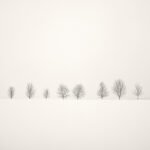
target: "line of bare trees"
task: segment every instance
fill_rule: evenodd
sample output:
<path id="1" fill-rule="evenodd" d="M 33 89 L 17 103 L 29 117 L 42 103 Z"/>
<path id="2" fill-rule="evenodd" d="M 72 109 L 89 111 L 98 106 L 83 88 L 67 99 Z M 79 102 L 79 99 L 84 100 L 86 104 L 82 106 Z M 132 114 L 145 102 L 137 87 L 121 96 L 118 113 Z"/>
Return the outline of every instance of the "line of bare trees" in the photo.
<path id="1" fill-rule="evenodd" d="M 114 82 L 112 90 L 114 94 L 118 97 L 119 101 L 126 93 L 126 86 L 123 80 L 122 80 L 119 79 Z M 81 84 L 79 84 L 75 86 L 72 91 L 73 96 L 77 99 L 79 99 L 85 96 L 85 90 L 83 85 Z M 102 99 L 103 99 L 108 96 L 109 96 L 109 93 L 106 86 L 104 82 L 102 82 L 99 84 L 99 88 L 97 92 L 97 96 Z M 60 98 L 64 99 L 70 96 L 70 92 L 66 85 L 60 85 L 58 89 L 57 93 Z M 26 89 L 26 97 L 30 99 L 34 97 L 35 93 L 35 89 L 32 83 L 28 83 Z M 136 97 L 138 99 L 139 99 L 143 92 L 142 86 L 141 86 L 138 84 L 136 84 L 134 88 L 133 93 Z M 15 89 L 12 85 L 8 90 L 8 95 L 11 99 L 14 98 L 15 94 Z M 49 89 L 45 89 L 43 92 L 43 97 L 46 99 L 50 97 L 50 94 Z"/>

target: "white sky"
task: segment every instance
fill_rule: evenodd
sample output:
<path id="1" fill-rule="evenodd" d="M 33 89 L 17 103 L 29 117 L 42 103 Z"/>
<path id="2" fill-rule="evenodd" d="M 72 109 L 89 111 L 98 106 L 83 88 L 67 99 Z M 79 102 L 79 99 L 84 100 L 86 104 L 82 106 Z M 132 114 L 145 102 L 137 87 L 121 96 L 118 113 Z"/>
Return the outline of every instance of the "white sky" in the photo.
<path id="1" fill-rule="evenodd" d="M 9 86 L 16 86 L 16 97 L 24 97 L 26 83 L 31 82 L 35 85 L 37 93 L 36 97 L 41 97 L 43 89 L 48 87 L 50 89 L 52 98 L 57 97 L 56 92 L 58 85 L 62 83 L 67 85 L 71 90 L 76 83 L 81 83 L 85 86 L 87 93 L 87 98 L 97 98 L 96 94 L 99 83 L 103 81 L 106 83 L 112 96 L 111 88 L 114 81 L 119 78 L 122 78 L 126 83 L 128 90 L 127 97 L 133 97 L 132 93 L 135 83 L 140 83 L 144 89 L 144 97 L 149 97 L 150 85 L 149 81 L 150 75 L 149 67 L 150 63 L 149 57 L 150 53 L 150 1 L 148 0 L 73 0 L 24 0 L 19 1 L 15 0 L 1 0 L 0 3 L 0 84 L 0 97 L 7 97 L 7 90 Z"/>

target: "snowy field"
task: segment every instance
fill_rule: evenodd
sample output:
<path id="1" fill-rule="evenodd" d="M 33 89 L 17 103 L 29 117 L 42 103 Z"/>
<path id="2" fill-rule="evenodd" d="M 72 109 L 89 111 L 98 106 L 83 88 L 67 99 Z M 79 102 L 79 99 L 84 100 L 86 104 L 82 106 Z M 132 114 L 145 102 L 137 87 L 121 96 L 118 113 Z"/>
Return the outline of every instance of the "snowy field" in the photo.
<path id="1" fill-rule="evenodd" d="M 132 100 L 102 100 L 78 100 L 80 101 L 72 100 L 56 100 L 48 99 L 47 101 L 43 99 L 41 100 L 36 100 L 34 99 L 30 101 L 27 99 L 21 100 L 17 100 L 0 100 L 0 150 L 150 150 L 150 101 L 146 100 L 138 100 L 140 101 Z"/>

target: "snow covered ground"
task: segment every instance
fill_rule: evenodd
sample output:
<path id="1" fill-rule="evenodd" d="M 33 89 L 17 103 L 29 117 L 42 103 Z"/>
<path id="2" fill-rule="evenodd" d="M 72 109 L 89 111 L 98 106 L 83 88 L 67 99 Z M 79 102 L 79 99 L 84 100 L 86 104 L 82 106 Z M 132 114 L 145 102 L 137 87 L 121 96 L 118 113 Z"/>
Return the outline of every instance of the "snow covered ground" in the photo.
<path id="1" fill-rule="evenodd" d="M 138 100 L 140 101 L 133 100 L 102 100 L 78 100 L 80 101 L 72 100 L 54 100 L 50 99 L 46 101 L 45 99 L 38 100 L 34 99 L 30 101 L 28 99 L 18 100 L 0 100 L 0 150 L 150 150 L 150 100 Z"/>

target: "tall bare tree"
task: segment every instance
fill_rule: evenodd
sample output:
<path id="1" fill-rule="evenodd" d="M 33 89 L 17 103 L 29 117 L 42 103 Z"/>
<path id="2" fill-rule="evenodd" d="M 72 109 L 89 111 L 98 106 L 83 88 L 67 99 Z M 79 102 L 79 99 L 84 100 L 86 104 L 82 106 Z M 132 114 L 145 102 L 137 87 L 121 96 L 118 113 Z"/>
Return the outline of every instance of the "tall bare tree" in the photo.
<path id="1" fill-rule="evenodd" d="M 27 84 L 27 87 L 26 96 L 30 99 L 34 96 L 35 92 L 35 91 L 34 87 L 32 83 L 28 83 L 30 84 Z"/>
<path id="2" fill-rule="evenodd" d="M 43 95 L 45 99 L 49 98 L 49 96 L 50 94 L 48 89 L 45 89 L 43 93 Z"/>
<path id="3" fill-rule="evenodd" d="M 8 94 L 11 99 L 14 97 L 15 92 L 15 88 L 14 87 L 10 87 L 8 90 Z"/>
<path id="4" fill-rule="evenodd" d="M 99 96 L 102 100 L 103 98 L 108 96 L 108 92 L 106 87 L 104 83 L 102 82 L 101 81 L 99 89 L 97 93 L 98 97 Z"/>
<path id="5" fill-rule="evenodd" d="M 79 84 L 75 86 L 73 90 L 73 92 L 74 96 L 78 99 L 84 97 L 85 95 L 85 91 L 83 85 Z"/>
<path id="6" fill-rule="evenodd" d="M 138 100 L 139 98 L 142 94 L 143 90 L 141 86 L 137 84 L 138 85 L 135 85 L 134 95 L 137 97 Z"/>
<path id="7" fill-rule="evenodd" d="M 69 88 L 68 90 L 67 86 L 63 85 L 60 85 L 58 89 L 58 96 L 62 98 L 63 99 L 68 97 L 69 95 Z"/>
<path id="8" fill-rule="evenodd" d="M 116 80 L 114 84 L 113 89 L 114 94 L 116 94 L 119 100 L 120 99 L 121 99 L 122 96 L 125 95 L 126 91 L 126 87 L 124 82 L 123 81 L 119 79 L 120 80 Z"/>

